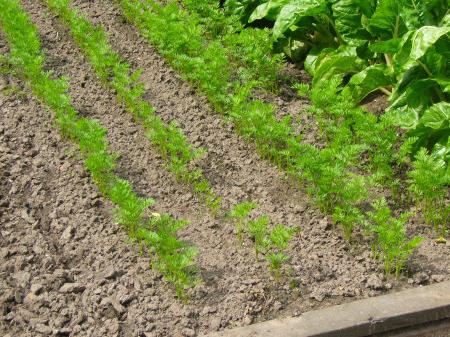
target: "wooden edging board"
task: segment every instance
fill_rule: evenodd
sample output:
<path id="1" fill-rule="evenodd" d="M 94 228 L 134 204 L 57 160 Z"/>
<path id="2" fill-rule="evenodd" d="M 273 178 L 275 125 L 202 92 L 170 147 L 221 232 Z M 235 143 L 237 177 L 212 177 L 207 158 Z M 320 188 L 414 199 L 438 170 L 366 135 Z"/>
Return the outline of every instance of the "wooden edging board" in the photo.
<path id="1" fill-rule="evenodd" d="M 393 332 L 408 328 L 414 330 L 414 326 L 421 327 L 442 321 L 450 322 L 450 281 L 407 290 L 399 292 L 356 301 L 344 304 L 308 312 L 296 317 L 272 320 L 243 327 L 207 334 L 206 337 L 352 337 L 375 336 L 379 334 Z M 447 336 L 445 331 L 442 336 L 450 337 L 450 323 Z"/>

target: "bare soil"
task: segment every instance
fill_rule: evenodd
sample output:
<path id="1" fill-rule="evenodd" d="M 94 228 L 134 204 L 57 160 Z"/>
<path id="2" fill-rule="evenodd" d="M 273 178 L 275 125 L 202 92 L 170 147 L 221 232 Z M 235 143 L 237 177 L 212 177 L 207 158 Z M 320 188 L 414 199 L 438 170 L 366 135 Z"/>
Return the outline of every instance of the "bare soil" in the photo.
<path id="1" fill-rule="evenodd" d="M 155 212 L 167 212 L 191 222 L 179 235 L 199 249 L 198 265 L 203 282 L 191 291 L 188 303 L 176 299 L 174 291 L 158 274 L 149 268 L 150 260 L 128 241 L 126 234 L 112 219 L 112 205 L 101 196 L 84 170 L 76 149 L 59 135 L 53 124 L 51 113 L 15 80 L 8 76 L 0 77 L 0 244 L 0 335 L 7 336 L 195 336 L 201 333 L 235 327 L 273 318 L 297 315 L 309 310 L 407 288 L 450 279 L 450 245 L 435 244 L 433 230 L 417 222 L 410 229 L 411 234 L 425 236 L 424 242 L 410 262 L 408 275 L 397 279 L 384 277 L 380 262 L 372 258 L 369 243 L 362 238 L 356 244 L 348 244 L 330 221 L 309 203 L 305 193 L 273 166 L 259 158 L 253 146 L 237 136 L 232 127 L 213 112 L 203 97 L 177 75 L 155 51 L 125 22 L 112 2 L 108 0 L 74 2 L 91 20 L 106 27 L 115 49 L 134 66 L 144 69 L 142 77 L 146 87 L 146 97 L 165 121 L 176 120 L 191 142 L 209 151 L 200 162 L 215 191 L 223 197 L 225 208 L 244 200 L 252 200 L 261 205 L 255 215 L 267 213 L 273 221 L 302 229 L 293 241 L 289 275 L 279 283 L 273 280 L 264 261 L 256 261 L 250 241 L 239 246 L 232 225 L 222 218 L 215 219 L 189 189 L 175 181 L 173 176 L 165 170 L 163 161 L 147 139 L 144 132 L 117 102 L 114 93 L 104 87 L 56 17 L 40 1 L 22 0 L 37 27 L 49 61 L 47 65 L 57 76 L 68 75 L 74 104 L 82 115 L 97 119 L 109 130 L 108 137 L 112 150 L 120 154 L 117 173 L 132 182 L 139 194 L 156 199 Z M 0 53 L 8 53 L 7 44 L 0 35 Z M 297 103 L 291 101 L 278 104 L 287 107 Z"/>

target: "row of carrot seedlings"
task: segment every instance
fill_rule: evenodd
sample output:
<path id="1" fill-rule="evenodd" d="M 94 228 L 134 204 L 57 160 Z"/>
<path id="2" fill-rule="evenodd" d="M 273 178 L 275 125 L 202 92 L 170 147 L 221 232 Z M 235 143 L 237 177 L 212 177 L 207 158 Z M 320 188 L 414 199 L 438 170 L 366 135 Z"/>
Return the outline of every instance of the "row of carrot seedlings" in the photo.
<path id="1" fill-rule="evenodd" d="M 214 23 L 202 21 L 206 19 L 185 11 L 175 0 L 162 5 L 152 0 L 116 0 L 124 15 L 159 51 L 185 78 L 195 84 L 217 110 L 231 119 L 239 132 L 254 143 L 262 156 L 272 161 L 296 179 L 306 183 L 307 189 L 322 209 L 332 214 L 334 220 L 342 226 L 345 237 L 350 240 L 356 227 L 372 237 L 378 256 L 384 261 L 386 272 L 400 272 L 414 249 L 422 239 L 418 237 L 408 239 L 405 224 L 412 214 L 408 213 L 394 216 L 386 200 L 379 197 L 382 186 L 390 185 L 393 173 L 391 167 L 397 130 L 388 118 L 378 121 L 376 117 L 366 113 L 360 108 L 346 103 L 345 97 L 333 99 L 339 83 L 332 81 L 310 91 L 302 85 L 298 88 L 319 103 L 314 112 L 324 124 L 326 147 L 320 148 L 304 142 L 294 130 L 289 117 L 277 119 L 274 106 L 252 97 L 253 90 L 265 86 L 257 80 L 257 73 L 252 73 L 252 65 L 236 63 L 236 55 L 242 55 L 244 59 L 249 57 L 248 49 L 240 52 L 239 43 L 230 43 L 230 34 L 215 37 L 208 33 L 206 26 Z M 259 64 L 272 65 L 274 61 L 267 57 L 260 60 Z M 361 157 L 368 157 L 369 164 L 362 164 Z M 260 65 L 257 69 L 269 69 Z M 252 76 L 240 76 L 251 72 Z M 326 122 L 333 121 L 328 128 Z M 372 210 L 367 211 L 367 203 Z"/>
<path id="2" fill-rule="evenodd" d="M 185 288 L 195 283 L 195 277 L 191 270 L 197 253 L 196 249 L 177 239 L 176 234 L 179 229 L 186 225 L 185 221 L 177 220 L 167 214 L 155 216 L 146 216 L 146 209 L 155 203 L 153 199 L 140 197 L 134 192 L 131 184 L 114 173 L 117 155 L 110 153 L 106 138 L 107 130 L 100 125 L 96 120 L 80 117 L 71 102 L 71 98 L 67 93 L 68 85 L 66 80 L 62 78 L 54 78 L 53 72 L 44 70 L 45 56 L 42 51 L 36 28 L 22 8 L 17 0 L 0 0 L 0 25 L 10 45 L 10 53 L 7 61 L 12 73 L 26 81 L 34 94 L 54 112 L 55 120 L 62 135 L 77 145 L 83 158 L 85 167 L 104 196 L 113 202 L 115 206 L 115 218 L 117 222 L 126 228 L 131 238 L 140 244 L 148 248 L 153 254 L 153 267 L 175 286 L 178 295 L 183 296 Z"/>
<path id="3" fill-rule="evenodd" d="M 194 285 L 200 280 L 196 277 L 194 261 L 197 251 L 176 238 L 177 231 L 186 225 L 186 221 L 176 220 L 167 214 L 161 215 L 155 213 L 148 217 L 145 209 L 154 204 L 154 200 L 140 198 L 133 191 L 131 184 L 114 173 L 116 156 L 108 153 L 107 130 L 94 120 L 79 117 L 67 93 L 68 85 L 65 79 L 52 79 L 52 72 L 44 71 L 45 57 L 41 50 L 36 30 L 17 0 L 0 0 L 0 3 L 7 3 L 6 9 L 0 16 L 0 26 L 5 32 L 11 46 L 11 51 L 8 63 L 13 73 L 26 80 L 35 95 L 54 111 L 56 120 L 62 134 L 79 146 L 86 167 L 100 191 L 116 205 L 115 213 L 117 222 L 126 228 L 131 238 L 149 249 L 155 256 L 152 266 L 164 275 L 165 279 L 174 285 L 178 296 L 185 297 L 185 289 Z M 65 0 L 45 0 L 50 8 L 55 11 L 69 27 L 73 37 L 87 56 L 100 79 L 116 91 L 120 102 L 124 103 L 128 110 L 146 129 L 151 140 L 161 151 L 165 159 L 169 161 L 168 167 L 183 182 L 193 183 L 195 190 L 205 196 L 206 202 L 215 213 L 220 206 L 220 198 L 214 195 L 208 182 L 201 176 L 201 171 L 189 171 L 188 165 L 197 155 L 175 124 L 164 125 L 148 102 L 142 98 L 143 91 L 142 84 L 138 82 L 139 71 L 132 73 L 129 65 L 120 59 L 119 55 L 113 51 L 103 30 L 95 26 L 69 6 L 70 2 Z M 244 202 L 235 206 L 227 215 L 236 223 L 238 240 L 243 243 L 242 228 L 244 223 L 248 239 L 254 243 L 257 261 L 260 254 L 264 255 L 277 280 L 281 275 L 283 265 L 290 259 L 285 253 L 296 230 L 280 224 L 271 229 L 269 216 L 263 215 L 253 221 L 249 217 L 250 212 L 257 204 Z M 203 184 L 207 187 L 201 191 L 198 184 Z"/>
<path id="4" fill-rule="evenodd" d="M 103 29 L 94 25 L 75 10 L 69 7 L 70 0 L 46 0 L 47 5 L 57 14 L 68 28 L 73 38 L 89 60 L 96 73 L 104 85 L 114 89 L 117 95 L 117 99 L 125 105 L 127 111 L 145 128 L 148 138 L 159 150 L 164 160 L 168 162 L 167 167 L 180 181 L 192 185 L 193 189 L 204 201 L 215 215 L 221 208 L 221 198 L 215 194 L 208 180 L 204 177 L 201 168 L 190 169 L 192 162 L 204 153 L 204 149 L 194 149 L 175 122 L 165 124 L 155 112 L 154 108 L 142 97 L 145 91 L 143 83 L 138 80 L 142 70 L 132 71 L 130 65 L 122 59 L 110 46 L 107 35 Z"/>

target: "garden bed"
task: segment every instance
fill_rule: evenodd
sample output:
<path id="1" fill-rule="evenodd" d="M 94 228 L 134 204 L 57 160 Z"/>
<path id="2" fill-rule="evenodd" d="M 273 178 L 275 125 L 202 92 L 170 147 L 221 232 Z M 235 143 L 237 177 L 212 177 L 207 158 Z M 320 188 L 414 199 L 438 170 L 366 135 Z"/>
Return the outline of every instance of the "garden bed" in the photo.
<path id="1" fill-rule="evenodd" d="M 87 61 L 57 17 L 40 1 L 22 0 L 22 5 L 38 28 L 43 48 L 48 60 L 46 68 L 54 70 L 56 76 L 68 76 L 73 103 L 81 115 L 99 120 L 108 130 L 107 138 L 113 151 L 120 154 L 117 172 L 132 183 L 138 195 L 150 196 L 158 202 L 150 210 L 190 221 L 189 225 L 180 231 L 179 237 L 198 248 L 197 265 L 202 283 L 187 291 L 190 301 L 184 302 L 176 298 L 173 288 L 155 271 L 149 268 L 150 259 L 128 240 L 122 228 L 114 222 L 111 203 L 103 198 L 84 169 L 74 147 L 53 129 L 51 112 L 11 75 L 0 75 L 0 104 L 2 115 L 0 130 L 0 238 L 1 242 L 0 291 L 0 335 L 7 336 L 71 335 L 75 336 L 192 336 L 278 318 L 296 316 L 307 311 L 450 279 L 450 245 L 435 243 L 436 235 L 431 228 L 419 222 L 408 226 L 408 234 L 426 238 L 408 262 L 408 271 L 398 278 L 384 276 L 382 263 L 372 257 L 369 240 L 357 235 L 354 243 L 349 244 L 327 216 L 314 207 L 305 192 L 275 167 L 259 157 L 254 147 L 236 134 L 233 127 L 213 111 L 205 99 L 167 65 L 163 58 L 141 38 L 131 25 L 126 24 L 113 1 L 76 1 L 72 2 L 91 20 L 106 27 L 114 49 L 135 67 L 143 68 L 142 79 L 145 85 L 145 97 L 164 121 L 176 121 L 191 143 L 209 150 L 198 162 L 226 209 L 243 200 L 252 200 L 260 205 L 253 215 L 266 214 L 275 222 L 302 229 L 291 242 L 289 253 L 292 257 L 287 275 L 277 282 L 272 277 L 264 260 L 256 262 L 251 241 L 241 247 L 234 232 L 234 225 L 222 217 L 214 217 L 190 189 L 177 181 L 165 168 L 164 161 L 148 140 L 142 127 L 138 126 L 117 101 L 113 91 L 104 88 Z M 283 95 L 277 98 L 277 105 L 289 113 L 307 104 L 304 100 Z M 9 45 L 0 34 L 0 52 L 6 55 Z"/>

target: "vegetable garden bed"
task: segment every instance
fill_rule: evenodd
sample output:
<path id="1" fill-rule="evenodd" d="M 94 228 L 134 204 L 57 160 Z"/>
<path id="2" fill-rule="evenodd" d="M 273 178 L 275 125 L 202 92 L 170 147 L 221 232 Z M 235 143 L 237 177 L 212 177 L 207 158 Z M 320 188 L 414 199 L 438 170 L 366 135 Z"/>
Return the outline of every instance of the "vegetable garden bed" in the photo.
<path id="1" fill-rule="evenodd" d="M 17 60 L 7 60 L 13 48 L 0 12 L 0 104 L 2 115 L 0 130 L 0 239 L 1 243 L 0 314 L 0 335 L 7 336 L 69 335 L 74 336 L 193 336 L 277 318 L 296 316 L 307 311 L 429 284 L 450 280 L 450 247 L 431 226 L 425 224 L 418 209 L 410 204 L 394 209 L 394 216 L 407 209 L 415 213 L 406 223 L 406 238 L 421 236 L 423 240 L 408 259 L 398 276 L 385 273 L 385 265 L 371 250 L 373 242 L 363 229 L 355 226 L 350 243 L 344 237 L 344 233 L 307 193 L 308 185 L 293 174 L 291 164 L 265 144 L 277 144 L 277 138 L 252 131 L 249 125 L 259 120 L 251 116 L 244 120 L 237 109 L 265 110 L 259 121 L 278 121 L 285 116 L 294 116 L 293 124 L 312 146 L 324 147 L 319 121 L 305 111 L 311 103 L 308 98 L 298 96 L 288 84 L 308 84 L 308 77 L 302 70 L 288 71 L 281 84 L 282 90 L 257 86 L 255 96 L 261 100 L 261 105 L 240 105 L 238 93 L 232 97 L 234 110 L 228 112 L 230 100 L 217 96 L 214 88 L 222 79 L 215 77 L 196 78 L 195 69 L 213 69 L 214 65 L 197 58 L 190 74 L 182 66 L 183 59 L 173 58 L 160 44 L 150 45 L 142 25 L 138 30 L 124 18 L 121 8 L 126 1 L 71 1 L 70 6 L 92 23 L 105 29 L 105 42 L 117 55 L 100 67 L 102 61 L 83 44 L 83 35 L 76 37 L 64 13 L 65 2 L 20 0 L 20 5 L 37 29 L 40 46 L 45 58 L 43 71 L 51 70 L 50 79 L 67 77 L 69 99 L 81 118 L 96 120 L 104 129 L 109 152 L 117 154 L 114 175 L 126 181 L 139 200 L 150 197 L 156 202 L 139 213 L 136 229 L 117 215 L 117 210 L 132 208 L 99 185 L 95 170 L 82 168 L 87 155 L 70 141 L 78 138 L 58 133 L 53 125 L 54 107 L 38 95 Z M 132 70 L 142 69 L 140 76 L 131 76 L 123 92 L 117 84 L 119 71 L 109 73 L 115 62 L 129 63 Z M 238 221 L 229 216 L 235 205 L 249 200 L 257 205 L 242 221 L 242 240 L 237 235 Z M 239 66 L 247 70 L 238 81 L 246 81 L 273 68 L 269 61 L 260 67 L 249 62 Z M 190 222 L 166 237 L 168 228 L 159 215 Z M 268 222 L 255 257 L 256 225 L 252 221 Z M 170 251 L 160 242 L 172 236 L 184 244 Z M 237 60 L 252 60 L 251 50 L 232 49 Z M 146 103 L 157 118 L 148 122 L 142 112 Z M 284 254 L 291 259 L 277 269 L 274 259 Z M 271 120 L 267 102 L 274 105 L 275 119 Z M 16 0 L 0 0 L 0 6 L 15 4 Z M 278 227 L 282 240 L 276 240 L 276 224 L 286 225 Z M 160 138 L 154 136 L 158 130 L 169 130 Z M 283 228 L 288 228 L 290 239 L 284 236 Z M 183 156 L 193 148 L 195 154 Z M 389 196 L 385 189 L 376 192 Z M 246 232 L 251 223 L 255 230 Z M 170 129 L 172 121 L 179 127 Z M 87 23 L 85 37 L 91 28 Z"/>

